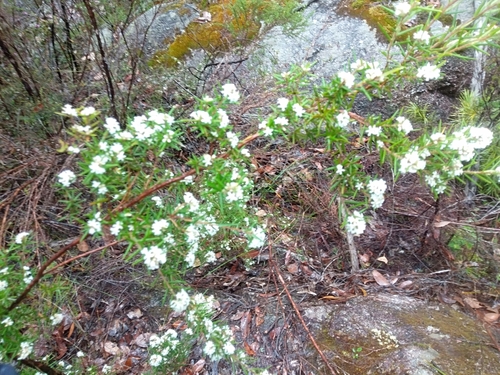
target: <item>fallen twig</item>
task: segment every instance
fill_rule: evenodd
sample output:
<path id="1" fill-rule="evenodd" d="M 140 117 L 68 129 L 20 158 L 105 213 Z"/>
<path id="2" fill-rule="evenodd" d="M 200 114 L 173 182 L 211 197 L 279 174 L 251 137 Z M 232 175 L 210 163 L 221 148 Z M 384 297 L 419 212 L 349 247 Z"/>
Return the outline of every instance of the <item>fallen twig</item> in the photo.
<path id="1" fill-rule="evenodd" d="M 337 375 L 338 373 L 331 365 L 325 355 L 319 347 L 317 343 L 304 320 L 301 313 L 291 295 L 281 274 L 278 268 L 275 263 L 270 256 L 269 261 L 273 267 L 274 271 L 283 287 L 286 294 L 291 303 L 294 310 L 301 323 L 307 334 L 312 344 L 332 374 Z M 269 251 L 271 255 L 271 244 L 269 244 Z"/>

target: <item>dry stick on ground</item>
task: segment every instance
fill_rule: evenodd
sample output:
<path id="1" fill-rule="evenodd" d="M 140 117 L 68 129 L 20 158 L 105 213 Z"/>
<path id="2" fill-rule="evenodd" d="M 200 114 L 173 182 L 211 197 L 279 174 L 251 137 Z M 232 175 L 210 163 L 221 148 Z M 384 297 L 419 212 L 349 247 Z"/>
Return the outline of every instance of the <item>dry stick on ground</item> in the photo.
<path id="1" fill-rule="evenodd" d="M 34 278 L 17 299 L 8 307 L 7 311 L 11 311 L 16 308 L 45 274 L 45 270 L 55 261 L 66 253 L 70 249 L 87 238 L 90 234 L 84 234 L 76 238 L 68 244 L 63 247 L 41 266 Z M 127 202 L 121 204 L 111 212 L 115 214 L 138 203 L 153 193 L 174 183 L 182 180 L 189 176 L 196 174 L 196 169 L 192 169 L 179 176 L 153 186 L 136 197 Z M 261 136 L 257 133 L 256 133 L 247 137 L 238 144 L 237 148 L 240 148 Z M 219 157 L 225 159 L 230 156 L 230 152 L 226 152 Z M 105 219 L 106 221 L 110 219 L 109 215 Z"/>
<path id="2" fill-rule="evenodd" d="M 269 257 L 269 261 L 272 265 L 274 271 L 283 287 L 286 294 L 295 312 L 307 334 L 310 340 L 314 347 L 321 357 L 325 364 L 333 375 L 337 375 L 338 373 L 331 365 L 325 355 L 319 347 L 317 343 L 304 320 L 301 313 L 291 295 L 281 274 L 278 268 L 273 260 L 271 256 L 272 248 L 271 242 L 268 246 L 270 255 Z"/>

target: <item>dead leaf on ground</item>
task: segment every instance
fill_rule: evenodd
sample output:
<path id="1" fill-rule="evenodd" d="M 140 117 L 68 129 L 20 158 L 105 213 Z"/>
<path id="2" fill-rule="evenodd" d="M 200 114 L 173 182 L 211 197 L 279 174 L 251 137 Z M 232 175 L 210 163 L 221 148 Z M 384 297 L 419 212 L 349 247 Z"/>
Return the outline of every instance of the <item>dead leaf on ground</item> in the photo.
<path id="1" fill-rule="evenodd" d="M 444 227 L 450 224 L 452 222 L 450 221 L 442 221 L 438 222 L 434 222 L 434 224 L 433 224 L 435 228 L 439 228 Z"/>
<path id="2" fill-rule="evenodd" d="M 136 345 L 142 348 L 147 348 L 149 345 L 149 339 L 151 335 L 150 333 L 141 333 L 143 334 L 139 334 L 135 339 L 130 342 L 130 345 Z"/>
<path id="3" fill-rule="evenodd" d="M 372 273 L 373 276 L 378 285 L 383 286 L 388 286 L 392 285 L 387 279 L 386 277 L 382 275 L 379 271 L 375 270 L 373 270 Z"/>
<path id="4" fill-rule="evenodd" d="M 401 282 L 398 286 L 399 288 L 403 288 L 403 289 L 408 287 L 413 284 L 413 281 L 409 280 L 408 280 Z"/>
<path id="5" fill-rule="evenodd" d="M 86 252 L 90 250 L 90 248 L 86 241 L 84 240 L 77 244 L 77 247 L 80 252 Z"/>
<path id="6" fill-rule="evenodd" d="M 245 341 L 244 342 L 244 346 L 246 354 L 250 356 L 255 356 L 256 353 L 255 352 L 249 344 Z"/>
<path id="7" fill-rule="evenodd" d="M 384 262 L 382 263 L 388 264 L 388 259 L 384 256 L 377 258 L 377 261 Z"/>
<path id="8" fill-rule="evenodd" d="M 229 319 L 233 321 L 239 320 L 244 316 L 245 312 L 243 311 L 238 311 Z"/>
<path id="9" fill-rule="evenodd" d="M 127 317 L 132 320 L 133 319 L 141 318 L 143 315 L 142 311 L 138 308 L 135 308 L 127 313 Z"/>
<path id="10" fill-rule="evenodd" d="M 500 318 L 500 314 L 498 313 L 486 313 L 485 315 L 484 313 L 483 319 L 486 323 L 490 323 L 490 324 L 495 322 Z"/>
<path id="11" fill-rule="evenodd" d="M 293 274 L 294 274 L 298 273 L 299 269 L 299 268 L 297 264 L 298 263 L 292 263 L 287 266 L 288 273 L 289 272 Z"/>
<path id="12" fill-rule="evenodd" d="M 463 299 L 463 302 L 473 309 L 479 309 L 483 307 L 481 303 L 476 299 L 471 297 L 467 297 Z"/>
<path id="13" fill-rule="evenodd" d="M 117 344 L 113 342 L 108 341 L 104 343 L 104 347 L 103 347 L 105 352 L 114 356 L 120 353 L 120 349 Z"/>
<path id="14" fill-rule="evenodd" d="M 370 258 L 370 254 L 366 253 L 364 254 L 359 255 L 359 258 L 362 263 L 369 263 Z"/>
<path id="15" fill-rule="evenodd" d="M 246 339 L 247 338 L 250 331 L 250 327 L 252 318 L 250 311 L 246 311 L 243 316 L 240 322 L 240 328 L 242 333 L 243 339 Z"/>

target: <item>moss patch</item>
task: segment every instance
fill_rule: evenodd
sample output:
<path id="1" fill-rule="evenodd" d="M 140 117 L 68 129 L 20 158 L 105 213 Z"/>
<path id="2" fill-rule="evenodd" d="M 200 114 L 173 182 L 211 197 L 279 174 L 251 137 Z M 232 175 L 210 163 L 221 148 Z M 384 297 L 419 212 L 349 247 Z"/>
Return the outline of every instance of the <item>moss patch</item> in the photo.
<path id="1" fill-rule="evenodd" d="M 372 0 L 345 0 L 339 7 L 338 12 L 341 14 L 363 19 L 372 27 L 380 31 L 384 35 L 390 35 L 394 32 L 397 22 L 393 15 L 384 8 L 378 1 Z"/>
<path id="2" fill-rule="evenodd" d="M 172 40 L 165 40 L 165 44 L 169 45 L 167 49 L 157 52 L 150 61 L 150 65 L 155 66 L 160 65 L 170 67 L 176 66 L 180 60 L 189 55 L 193 50 L 202 49 L 209 54 L 216 54 L 220 52 L 226 52 L 249 43 L 257 36 L 261 27 L 261 21 L 263 17 L 272 7 L 276 7 L 276 3 L 263 1 L 221 0 L 214 4 L 208 5 L 204 10 L 210 13 L 212 18 L 211 22 L 201 23 L 193 22 L 189 24 L 184 33 L 180 34 Z M 290 0 L 282 0 L 277 3 L 284 7 L 289 4 Z"/>

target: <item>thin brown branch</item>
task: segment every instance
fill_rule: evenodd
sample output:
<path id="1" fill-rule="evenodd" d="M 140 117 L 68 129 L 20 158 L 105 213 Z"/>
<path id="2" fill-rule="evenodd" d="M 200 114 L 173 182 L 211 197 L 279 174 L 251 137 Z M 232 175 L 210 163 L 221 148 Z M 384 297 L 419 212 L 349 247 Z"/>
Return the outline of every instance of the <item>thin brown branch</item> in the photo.
<path id="1" fill-rule="evenodd" d="M 71 242 L 62 248 L 56 253 L 47 261 L 42 265 L 33 279 L 29 285 L 25 289 L 19 297 L 8 307 L 7 311 L 11 311 L 19 305 L 22 301 L 29 293 L 31 290 L 39 281 L 44 275 L 45 270 L 49 267 L 50 264 L 63 255 L 70 249 L 88 236 L 89 235 L 83 235 L 76 238 Z"/>
<path id="2" fill-rule="evenodd" d="M 332 366 L 321 349 L 320 348 L 305 322 L 299 309 L 292 297 L 280 272 L 274 261 L 273 261 L 270 256 L 269 261 L 272 265 L 274 272 L 277 276 L 296 314 L 308 336 L 312 344 L 322 359 L 329 370 L 330 370 L 331 374 L 337 375 L 338 373 Z M 271 244 L 269 244 L 269 251 L 271 254 Z"/>
<path id="3" fill-rule="evenodd" d="M 49 270 L 44 273 L 44 275 L 46 275 L 52 273 L 57 269 L 78 259 L 85 257 L 89 255 L 105 249 L 111 246 L 113 246 L 121 242 L 119 241 L 115 241 L 108 244 L 95 249 L 93 249 L 84 253 L 80 254 L 79 255 L 66 260 L 60 263 L 53 267 Z"/>

